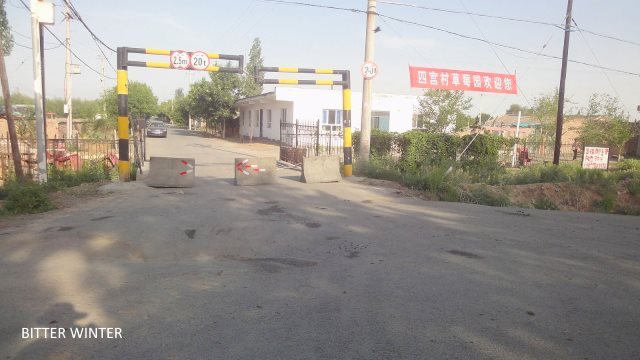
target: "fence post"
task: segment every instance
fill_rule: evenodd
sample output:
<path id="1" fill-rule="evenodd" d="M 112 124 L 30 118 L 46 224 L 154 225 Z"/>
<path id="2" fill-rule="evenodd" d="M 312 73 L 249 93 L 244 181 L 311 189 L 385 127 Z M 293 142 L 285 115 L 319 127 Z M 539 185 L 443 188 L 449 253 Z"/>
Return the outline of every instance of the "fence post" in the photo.
<path id="1" fill-rule="evenodd" d="M 77 172 L 80 170 L 79 167 L 79 135 L 76 131 L 76 170 Z"/>
<path id="2" fill-rule="evenodd" d="M 320 120 L 317 120 L 316 127 L 316 156 L 320 156 Z"/>
<path id="3" fill-rule="evenodd" d="M 295 128 L 296 142 L 295 141 L 296 145 L 295 147 L 297 150 L 298 146 L 298 122 L 297 119 L 295 125 L 294 123 Z"/>

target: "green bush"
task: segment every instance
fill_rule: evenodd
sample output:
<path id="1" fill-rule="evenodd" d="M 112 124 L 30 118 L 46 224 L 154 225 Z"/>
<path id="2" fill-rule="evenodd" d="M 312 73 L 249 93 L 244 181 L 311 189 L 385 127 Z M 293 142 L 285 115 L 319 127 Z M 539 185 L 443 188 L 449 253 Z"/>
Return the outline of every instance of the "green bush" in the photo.
<path id="1" fill-rule="evenodd" d="M 626 185 L 628 190 L 633 196 L 637 197 L 640 197 L 640 179 L 634 179 L 630 181 Z"/>
<path id="2" fill-rule="evenodd" d="M 595 200 L 593 203 L 594 207 L 598 208 L 601 212 L 610 213 L 612 212 L 616 204 L 616 197 L 615 193 L 611 194 L 610 192 L 609 194 L 605 194 L 601 200 Z"/>
<path id="3" fill-rule="evenodd" d="M 631 171 L 640 172 L 640 160 L 634 159 L 624 159 L 617 164 L 617 169 L 623 171 Z"/>
<path id="4" fill-rule="evenodd" d="M 104 180 L 109 179 L 109 175 L 105 173 L 101 164 L 96 162 L 97 163 L 87 163 L 78 171 L 70 169 L 60 169 L 53 167 L 49 168 L 48 182 L 47 186 L 52 190 L 62 189 L 63 188 L 77 186 L 84 183 L 98 182 Z"/>
<path id="5" fill-rule="evenodd" d="M 368 163 L 361 160 L 355 162 L 354 167 L 354 173 L 359 176 L 364 176 L 372 178 L 395 181 L 402 181 L 402 175 L 397 168 L 397 162 L 390 156 L 380 156 L 372 155 Z"/>
<path id="6" fill-rule="evenodd" d="M 372 129 L 370 141 L 370 152 L 371 156 L 384 156 L 392 154 L 392 153 L 397 142 L 398 134 L 379 130 L 380 129 Z M 361 132 L 354 132 L 352 136 L 352 143 L 354 154 L 358 155 L 361 141 Z"/>
<path id="7" fill-rule="evenodd" d="M 403 183 L 407 186 L 411 188 L 429 193 L 431 196 L 444 201 L 459 201 L 459 188 L 461 184 L 465 180 L 464 176 L 454 171 L 449 171 L 450 165 L 446 163 L 438 166 L 430 166 L 422 168 L 418 173 L 404 174 L 403 179 Z"/>
<path id="8" fill-rule="evenodd" d="M 469 192 L 471 202 L 481 205 L 504 207 L 509 206 L 510 202 L 507 196 L 503 194 L 496 194 L 490 191 L 487 186 L 483 185 L 482 186 L 471 189 L 470 194 Z"/>
<path id="9" fill-rule="evenodd" d="M 23 183 L 11 182 L 4 187 L 7 195 L 5 199 L 4 208 L 7 212 L 14 214 L 25 214 L 45 212 L 52 209 L 53 207 L 47 195 L 46 186 L 34 182 L 28 181 Z"/>
<path id="10" fill-rule="evenodd" d="M 537 209 L 548 210 L 558 210 L 558 208 L 556 204 L 551 200 L 547 198 L 543 197 L 539 197 L 534 201 L 533 206 L 533 207 Z"/>
<path id="11" fill-rule="evenodd" d="M 436 134 L 420 131 L 411 131 L 401 134 L 398 138 L 397 145 L 400 152 L 399 169 L 405 173 L 415 173 L 424 167 L 436 166 L 453 161 L 456 157 L 456 151 L 461 141 L 459 137 L 447 134 Z"/>

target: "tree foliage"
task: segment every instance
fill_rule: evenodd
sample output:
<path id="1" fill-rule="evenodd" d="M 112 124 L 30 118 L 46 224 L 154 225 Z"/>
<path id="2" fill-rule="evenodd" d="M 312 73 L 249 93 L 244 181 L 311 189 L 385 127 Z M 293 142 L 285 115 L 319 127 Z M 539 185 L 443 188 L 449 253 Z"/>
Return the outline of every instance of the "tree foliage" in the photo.
<path id="1" fill-rule="evenodd" d="M 13 48 L 14 43 L 13 38 L 5 9 L 5 0 L 0 0 L 0 39 L 2 44 L 3 50 L 5 56 L 9 56 Z"/>
<path id="2" fill-rule="evenodd" d="M 509 108 L 507 109 L 506 110 L 506 114 L 509 115 L 516 115 L 521 111 L 523 116 L 526 115 L 532 115 L 533 113 L 533 109 L 531 108 L 526 107 L 519 104 L 511 104 Z"/>
<path id="3" fill-rule="evenodd" d="M 188 96 L 188 106 L 192 116 L 205 119 L 209 127 L 215 123 L 220 123 L 225 120 L 229 120 L 234 118 L 236 114 L 234 103 L 239 99 L 242 91 L 242 81 L 239 75 L 234 73 L 210 73 L 209 79 L 204 79 L 192 85 L 191 90 Z"/>
<path id="4" fill-rule="evenodd" d="M 558 110 L 559 93 L 557 88 L 554 91 L 546 94 L 542 94 L 538 97 L 534 99 L 534 105 L 530 113 L 541 123 L 535 133 L 535 140 L 543 142 L 553 142 L 555 138 L 557 114 Z"/>
<path id="5" fill-rule="evenodd" d="M 255 81 L 256 75 L 256 69 L 263 66 L 263 59 L 262 55 L 261 42 L 259 38 L 255 38 L 249 53 L 249 57 L 246 69 L 246 74 L 244 78 L 243 91 L 243 95 L 249 97 L 259 95 L 263 92 L 263 86 Z M 261 73 L 258 77 L 261 81 L 264 77 Z"/>
<path id="6" fill-rule="evenodd" d="M 580 131 L 579 138 L 584 145 L 598 145 L 615 146 L 621 149 L 624 145 L 633 135 L 633 127 L 629 120 L 629 116 L 624 110 L 618 99 L 607 94 L 594 94 L 590 97 L 586 112 L 586 121 Z"/>
<path id="7" fill-rule="evenodd" d="M 136 81 L 128 83 L 128 101 L 129 115 L 131 119 L 142 118 L 156 114 L 158 110 L 157 102 L 157 98 L 153 93 L 152 89 L 146 84 Z M 118 112 L 116 87 L 114 87 L 105 92 L 103 101 L 106 103 L 108 118 L 115 120 L 117 117 Z"/>
<path id="8" fill-rule="evenodd" d="M 471 108 L 471 98 L 465 96 L 463 91 L 458 91 L 436 90 L 430 89 L 424 92 L 423 97 L 419 98 L 419 103 L 417 123 L 417 127 L 424 129 L 428 132 L 433 133 L 440 133 L 449 132 L 458 127 L 466 125 L 467 121 L 467 116 L 464 112 Z"/>

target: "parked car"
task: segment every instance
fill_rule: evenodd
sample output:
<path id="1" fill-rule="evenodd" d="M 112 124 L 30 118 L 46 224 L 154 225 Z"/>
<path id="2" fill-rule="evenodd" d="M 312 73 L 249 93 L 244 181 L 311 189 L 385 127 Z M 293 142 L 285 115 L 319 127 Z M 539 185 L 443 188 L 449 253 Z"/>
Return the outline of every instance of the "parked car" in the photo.
<path id="1" fill-rule="evenodd" d="M 149 137 L 161 137 L 166 138 L 167 136 L 167 129 L 166 125 L 162 122 L 158 121 L 153 121 L 155 122 L 150 122 L 148 126 L 147 125 L 146 135 Z"/>

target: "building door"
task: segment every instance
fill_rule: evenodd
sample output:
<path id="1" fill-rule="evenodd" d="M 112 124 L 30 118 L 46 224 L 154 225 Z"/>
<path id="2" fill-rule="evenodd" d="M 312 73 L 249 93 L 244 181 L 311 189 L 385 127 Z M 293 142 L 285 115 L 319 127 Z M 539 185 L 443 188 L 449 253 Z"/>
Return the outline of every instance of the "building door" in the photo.
<path id="1" fill-rule="evenodd" d="M 263 136 L 263 109 L 260 109 L 259 114 L 259 135 L 261 139 Z"/>

